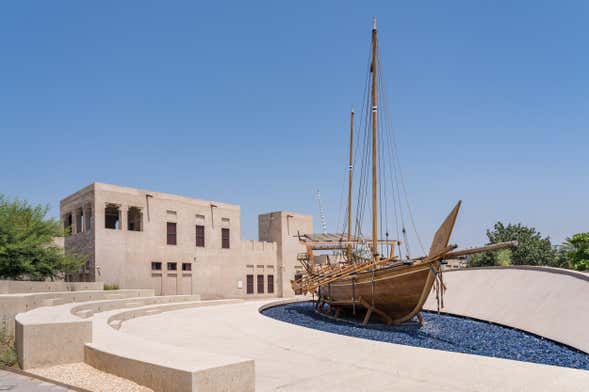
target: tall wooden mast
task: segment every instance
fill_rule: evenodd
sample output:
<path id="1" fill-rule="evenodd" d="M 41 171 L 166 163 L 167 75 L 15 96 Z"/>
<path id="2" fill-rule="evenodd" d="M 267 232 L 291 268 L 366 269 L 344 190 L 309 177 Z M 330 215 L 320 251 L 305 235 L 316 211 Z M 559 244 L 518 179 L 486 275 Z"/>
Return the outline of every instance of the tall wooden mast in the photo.
<path id="1" fill-rule="evenodd" d="M 378 166 L 378 142 L 377 119 L 378 96 L 377 93 L 377 39 L 376 18 L 373 19 L 372 40 L 372 61 L 371 65 L 372 85 L 371 91 L 372 99 L 372 248 L 374 259 L 378 258 L 378 183 L 377 185 L 378 174 L 377 170 Z"/>
<path id="2" fill-rule="evenodd" d="M 348 209 L 347 224 L 348 228 L 347 239 L 349 243 L 351 242 L 352 230 L 352 195 L 353 187 L 352 183 L 353 179 L 353 149 L 354 127 L 354 117 L 355 115 L 353 107 L 350 116 L 350 139 L 349 162 L 349 173 L 348 196 Z M 351 244 L 348 244 L 347 251 L 347 255 L 349 260 L 351 257 L 351 253 L 352 249 Z"/>

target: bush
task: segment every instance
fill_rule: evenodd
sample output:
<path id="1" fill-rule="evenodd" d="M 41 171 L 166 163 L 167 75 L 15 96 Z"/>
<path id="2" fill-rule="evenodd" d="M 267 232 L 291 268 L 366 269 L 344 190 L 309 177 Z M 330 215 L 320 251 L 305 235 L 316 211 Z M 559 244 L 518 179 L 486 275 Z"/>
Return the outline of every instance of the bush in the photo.
<path id="1" fill-rule="evenodd" d="M 14 342 L 14 338 L 12 336 L 8 335 L 5 329 L 0 331 L 0 365 L 10 367 L 17 365 L 17 355 Z"/>
<path id="2" fill-rule="evenodd" d="M 501 222 L 497 222 L 491 230 L 487 230 L 488 244 L 517 240 L 519 245 L 516 248 L 497 252 L 487 252 L 472 256 L 469 260 L 469 266 L 522 265 L 549 265 L 553 264 L 557 257 L 556 253 L 548 237 L 544 237 L 532 227 L 528 227 L 521 224 L 508 224 L 506 225 Z"/>
<path id="3" fill-rule="evenodd" d="M 19 279 L 42 280 L 64 276 L 65 274 L 79 271 L 86 261 L 85 257 L 74 255 L 65 255 L 63 250 L 53 243 L 53 238 L 65 235 L 57 219 L 46 218 L 48 207 L 39 205 L 35 206 L 20 200 L 10 201 L 0 194 L 0 278 L 9 279 Z"/>
<path id="4" fill-rule="evenodd" d="M 104 290 L 119 290 L 119 286 L 116 284 L 104 284 Z"/>
<path id="5" fill-rule="evenodd" d="M 564 247 L 567 250 L 566 257 L 570 265 L 576 270 L 582 271 L 589 270 L 589 232 L 575 234 L 566 240 Z"/>

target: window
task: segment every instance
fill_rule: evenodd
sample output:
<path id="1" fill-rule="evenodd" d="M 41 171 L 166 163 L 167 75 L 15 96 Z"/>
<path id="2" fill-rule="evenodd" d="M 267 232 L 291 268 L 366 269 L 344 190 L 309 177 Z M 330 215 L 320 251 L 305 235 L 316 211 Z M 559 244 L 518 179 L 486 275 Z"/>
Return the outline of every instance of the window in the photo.
<path id="1" fill-rule="evenodd" d="M 84 217 L 83 214 L 83 210 L 84 209 L 80 208 L 76 210 L 75 217 L 75 223 L 76 221 L 75 229 L 76 233 L 80 233 L 83 232 L 83 221 Z"/>
<path id="2" fill-rule="evenodd" d="M 190 263 L 182 263 L 182 271 L 192 271 L 192 264 Z"/>
<path id="3" fill-rule="evenodd" d="M 205 227 L 202 225 L 196 225 L 196 247 L 204 247 L 205 245 Z"/>
<path id="4" fill-rule="evenodd" d="M 253 294 L 254 292 L 254 276 L 250 274 L 249 273 L 246 277 L 246 293 L 249 294 Z"/>
<path id="5" fill-rule="evenodd" d="M 142 220 L 143 216 L 142 213 L 141 208 L 137 207 L 129 207 L 127 214 L 127 221 L 128 225 L 127 229 L 130 231 L 142 231 L 143 227 L 142 226 Z"/>
<path id="6" fill-rule="evenodd" d="M 85 231 L 90 231 L 92 227 L 91 218 L 92 220 L 92 207 L 88 207 L 84 216 L 85 227 Z"/>
<path id="7" fill-rule="evenodd" d="M 267 275 L 267 292 L 270 293 L 274 293 L 274 276 L 272 275 Z"/>
<path id="8" fill-rule="evenodd" d="M 262 294 L 264 293 L 264 275 L 257 275 L 257 293 Z"/>
<path id="9" fill-rule="evenodd" d="M 168 262 L 167 265 L 167 270 L 172 271 L 176 271 L 177 269 L 177 263 L 175 262 Z"/>
<path id="10" fill-rule="evenodd" d="M 228 228 L 222 228 L 222 248 L 228 249 L 229 247 L 230 249 L 230 229 Z"/>
<path id="11" fill-rule="evenodd" d="M 66 213 L 68 214 L 64 215 L 63 222 L 64 227 L 65 235 L 68 236 L 72 234 L 72 230 L 73 220 L 72 213 Z"/>
<path id="12" fill-rule="evenodd" d="M 120 213 L 119 206 L 115 204 L 107 204 L 105 208 L 105 228 L 109 229 L 113 229 L 117 230 L 120 229 Z"/>
<path id="13" fill-rule="evenodd" d="M 177 244 L 177 240 L 176 223 L 174 222 L 167 222 L 167 244 L 170 245 L 175 245 Z"/>
<path id="14" fill-rule="evenodd" d="M 160 262 L 151 262 L 151 269 L 154 271 L 161 271 L 162 267 L 162 263 Z"/>

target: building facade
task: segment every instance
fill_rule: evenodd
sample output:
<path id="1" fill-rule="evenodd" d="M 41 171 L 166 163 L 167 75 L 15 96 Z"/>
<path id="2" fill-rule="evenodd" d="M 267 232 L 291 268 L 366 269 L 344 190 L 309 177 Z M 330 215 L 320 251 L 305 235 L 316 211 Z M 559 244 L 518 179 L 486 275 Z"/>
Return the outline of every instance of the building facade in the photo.
<path id="1" fill-rule="evenodd" d="M 123 288 L 153 288 L 158 295 L 199 294 L 203 299 L 284 296 L 294 295 L 289 283 L 296 273 L 297 253 L 304 251 L 293 233 L 312 232 L 312 216 L 280 212 L 260 215 L 260 241 L 242 240 L 240 229 L 240 206 L 101 183 L 94 183 L 61 200 L 60 213 L 67 235 L 64 242 L 66 252 L 86 255 L 88 260 L 81 274 L 75 278 L 84 281 L 100 281 Z"/>

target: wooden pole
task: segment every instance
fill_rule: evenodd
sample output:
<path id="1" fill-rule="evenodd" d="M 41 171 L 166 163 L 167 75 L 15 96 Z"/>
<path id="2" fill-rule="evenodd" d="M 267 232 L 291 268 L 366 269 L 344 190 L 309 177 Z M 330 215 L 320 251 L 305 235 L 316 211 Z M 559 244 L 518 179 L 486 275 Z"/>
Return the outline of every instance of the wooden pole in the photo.
<path id="1" fill-rule="evenodd" d="M 352 199 L 353 183 L 352 185 L 353 177 L 353 148 L 354 126 L 354 117 L 355 115 L 353 107 L 350 116 L 350 139 L 349 162 L 349 173 L 348 196 L 348 231 L 347 238 L 348 242 L 351 242 L 352 230 Z M 351 260 L 352 248 L 351 244 L 348 244 L 347 251 L 348 260 Z"/>
<path id="2" fill-rule="evenodd" d="M 373 19 L 372 40 L 372 62 L 371 66 L 372 82 L 372 246 L 373 256 L 376 260 L 378 257 L 378 192 L 377 178 L 378 174 L 377 170 L 378 164 L 378 144 L 377 121 L 377 109 L 378 105 L 377 84 L 377 41 L 376 18 Z"/>

